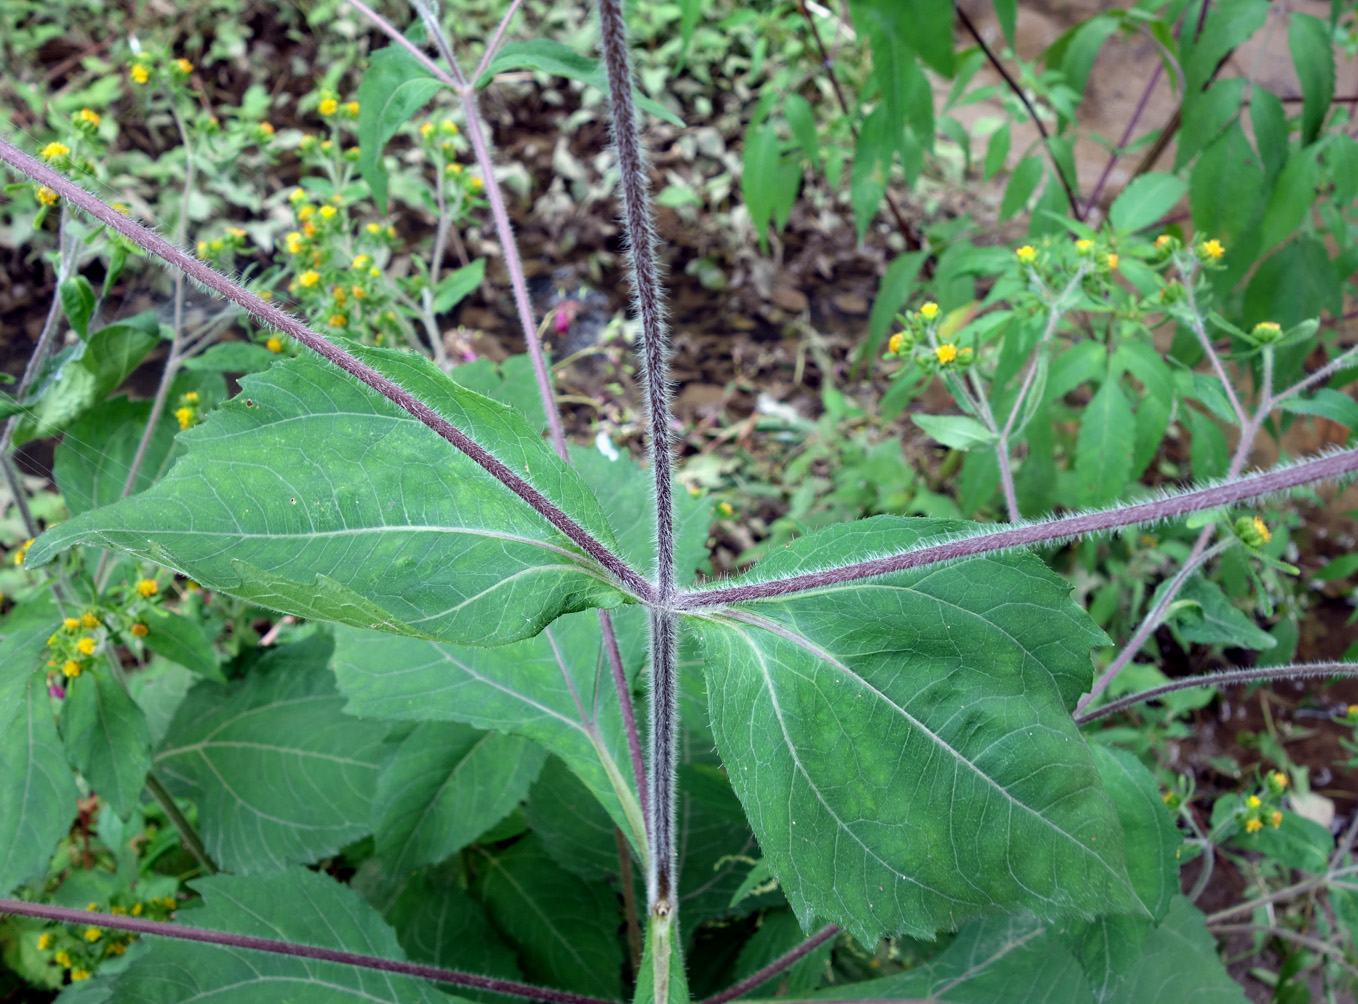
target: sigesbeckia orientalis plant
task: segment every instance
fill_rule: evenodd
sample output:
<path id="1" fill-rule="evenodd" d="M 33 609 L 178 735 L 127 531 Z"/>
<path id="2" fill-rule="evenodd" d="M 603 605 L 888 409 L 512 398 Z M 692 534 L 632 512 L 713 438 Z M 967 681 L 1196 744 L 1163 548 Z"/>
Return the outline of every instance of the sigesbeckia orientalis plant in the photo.
<path id="1" fill-rule="evenodd" d="M 1000 957 L 1054 980 L 1033 958 L 1078 958 L 1087 968 L 1163 937 L 1208 940 L 1177 885 L 1174 825 L 1142 796 L 1155 785 L 1137 762 L 1086 742 L 1074 712 L 1094 684 L 1090 650 L 1109 641 L 1031 548 L 1254 500 L 1358 472 L 1358 450 L 1343 451 L 1153 500 L 1004 526 L 883 515 L 799 537 L 738 579 L 693 585 L 703 546 L 700 522 L 673 490 L 667 336 L 653 216 L 620 0 L 599 0 L 601 35 L 641 344 L 652 484 L 566 447 L 521 275 L 514 270 L 516 300 L 547 412 L 550 442 L 521 414 L 464 387 L 423 356 L 328 339 L 8 144 L 0 144 L 0 160 L 311 352 L 243 381 L 241 394 L 182 435 L 187 451 L 165 478 L 141 493 L 49 528 L 24 554 L 25 568 L 43 568 L 75 545 L 93 545 L 156 564 L 250 603 L 336 626 L 333 670 L 349 711 L 360 719 L 454 720 L 531 739 L 558 756 L 592 794 L 645 874 L 646 930 L 635 998 L 663 1002 L 688 1000 L 679 924 L 686 880 L 678 834 L 686 663 L 702 674 L 714 742 L 763 855 L 749 880 L 776 879 L 804 932 L 824 924 L 810 940 L 712 1001 L 730 1000 L 845 929 L 866 946 L 887 935 L 926 939 L 963 929 L 953 946 L 990 959 L 989 977 L 1006 979 Z M 223 968 L 250 948 L 571 1004 L 597 1004 L 596 998 L 403 962 L 371 925 L 286 941 L 259 936 L 249 917 L 266 906 L 230 876 L 201 882 L 216 929 L 4 900 L 2 911 L 211 943 Z M 509 226 L 475 112 L 474 88 L 494 57 L 498 36 L 470 78 L 461 73 L 431 11 L 419 8 L 450 73 L 371 13 L 408 53 L 422 77 L 459 94 L 501 235 Z M 280 867 L 312 859 L 277 820 L 255 818 L 206 827 L 204 858 L 247 874 L 246 845 Z M 42 672 L 2 677 L 0 726 L 51 730 Z M 118 986 L 169 1001 L 170 971 L 203 962 L 155 948 L 131 967 Z M 885 988 L 855 983 L 846 993 L 877 998 L 925 993 L 905 979 Z M 428 986 L 390 983 L 374 999 L 434 999 Z M 645 667 L 645 725 L 632 715 L 632 685 Z M 317 818 L 336 848 L 359 834 Z M 396 850 L 383 859 L 394 873 L 412 864 Z M 378 740 L 355 726 L 354 747 Z"/>

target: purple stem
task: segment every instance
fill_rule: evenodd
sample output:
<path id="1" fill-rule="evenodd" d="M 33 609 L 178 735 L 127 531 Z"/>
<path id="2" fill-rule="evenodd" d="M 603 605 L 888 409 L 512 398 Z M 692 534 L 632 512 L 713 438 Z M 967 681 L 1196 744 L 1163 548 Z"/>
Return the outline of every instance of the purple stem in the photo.
<path id="1" fill-rule="evenodd" d="M 608 659 L 621 706 L 622 715 L 635 777 L 638 788 L 638 797 L 643 818 L 649 818 L 645 771 L 630 689 L 625 673 L 610 612 L 600 609 L 598 614 Z"/>
<path id="2" fill-rule="evenodd" d="M 68 924 L 99 927 L 295 957 L 336 963 L 480 989 L 492 992 L 561 1004 L 615 1004 L 603 999 L 424 965 L 252 936 L 216 931 L 173 923 L 161 922 L 0 898 L 0 913 L 38 918 Z"/>
<path id="3" fill-rule="evenodd" d="M 838 926 L 831 924 L 822 928 L 805 941 L 766 966 L 727 989 L 704 1000 L 699 1004 L 723 1004 L 741 996 L 794 964 L 826 941 L 836 936 L 841 930 Z"/>
<path id="4" fill-rule="evenodd" d="M 303 322 L 266 302 L 222 274 L 189 255 L 140 224 L 121 215 L 94 196 L 0 138 L 0 161 L 54 190 L 73 204 L 176 268 L 245 309 L 263 323 L 286 334 L 390 400 L 470 458 L 538 512 L 638 597 L 653 603 L 656 595 L 654 586 L 500 460 L 408 392 L 306 326 Z"/>
<path id="5" fill-rule="evenodd" d="M 1085 212 L 1086 219 L 1095 208 L 1114 167 L 1122 155 L 1122 151 L 1130 141 L 1131 135 L 1148 105 L 1149 98 L 1154 91 L 1163 73 L 1163 62 L 1157 62 L 1155 70 L 1146 86 L 1130 119 L 1117 145 L 1112 152 L 1093 190 L 1086 203 Z"/>
<path id="6" fill-rule="evenodd" d="M 1082 725 L 1111 715 L 1130 707 L 1180 690 L 1211 686 L 1231 686 L 1253 682 L 1336 676 L 1350 677 L 1358 675 L 1358 664 L 1336 662 L 1332 663 L 1300 664 L 1243 669 L 1235 668 L 1177 680 L 1118 699 L 1091 711 L 1078 713 L 1073 716 L 1076 723 Z"/>
<path id="7" fill-rule="evenodd" d="M 686 611 L 774 597 L 843 584 L 871 577 L 1012 548 L 1024 547 L 1100 533 L 1130 525 L 1149 523 L 1278 493 L 1312 482 L 1342 477 L 1358 470 L 1358 449 L 1352 449 L 1217 486 L 1127 506 L 993 531 L 843 566 L 767 582 L 686 591 L 677 596 L 677 608 Z"/>

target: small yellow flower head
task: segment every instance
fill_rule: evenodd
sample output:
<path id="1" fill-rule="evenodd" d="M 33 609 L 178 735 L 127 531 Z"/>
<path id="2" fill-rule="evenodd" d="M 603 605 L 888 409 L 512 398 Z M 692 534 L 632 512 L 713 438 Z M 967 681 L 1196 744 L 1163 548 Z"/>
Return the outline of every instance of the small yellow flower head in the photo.
<path id="1" fill-rule="evenodd" d="M 325 205 L 320 208 L 319 212 L 321 217 L 328 220 L 334 218 L 337 212 L 334 206 L 330 205 Z"/>
<path id="2" fill-rule="evenodd" d="M 144 85 L 150 80 L 150 70 L 143 64 L 137 63 L 129 68 L 129 77 L 135 84 Z"/>
<path id="3" fill-rule="evenodd" d="M 300 274 L 297 281 L 303 288 L 310 288 L 318 284 L 321 278 L 318 272 L 309 269 Z"/>
<path id="4" fill-rule="evenodd" d="M 1025 245 L 1018 248 L 1015 253 L 1019 261 L 1025 265 L 1032 265 L 1037 261 L 1038 254 L 1035 248 L 1030 245 Z"/>
<path id="5" fill-rule="evenodd" d="M 1255 795 L 1251 795 L 1247 797 L 1246 802 L 1247 806 L 1252 809 L 1260 807 L 1261 801 L 1259 797 Z"/>
<path id="6" fill-rule="evenodd" d="M 1253 525 L 1255 531 L 1265 544 L 1271 540 L 1271 532 L 1262 518 L 1255 516 L 1252 521 Z M 1284 787 L 1286 783 L 1286 777 L 1280 774 L 1275 774 L 1274 776 L 1281 778 Z"/>
<path id="7" fill-rule="evenodd" d="M 942 365 L 946 365 L 953 362 L 958 357 L 958 350 L 956 346 L 951 344 L 942 344 L 935 349 L 935 353 L 938 363 Z"/>
<path id="8" fill-rule="evenodd" d="M 299 221 L 306 221 L 312 219 L 316 212 L 315 207 L 309 204 L 303 204 L 297 208 L 296 215 Z"/>
<path id="9" fill-rule="evenodd" d="M 181 431 L 186 430 L 193 424 L 194 418 L 194 413 L 192 408 L 186 406 L 178 409 L 173 413 L 179 424 Z"/>
<path id="10" fill-rule="evenodd" d="M 41 186 L 37 188 L 35 195 L 40 204 L 44 206 L 50 206 L 55 204 L 60 199 L 57 192 L 45 186 Z"/>
<path id="11" fill-rule="evenodd" d="M 1269 789 L 1276 794 L 1281 794 L 1288 786 L 1288 776 L 1280 771 L 1274 771 L 1268 775 L 1267 782 Z"/>
<path id="12" fill-rule="evenodd" d="M 327 117 L 335 115 L 339 108 L 338 102 L 332 98 L 326 98 L 321 101 L 318 106 L 318 110 L 321 115 Z"/>
<path id="13" fill-rule="evenodd" d="M 1278 810 L 1274 810 L 1271 815 L 1271 824 L 1275 830 L 1279 828 L 1283 819 L 1283 813 Z"/>
<path id="14" fill-rule="evenodd" d="M 1106 255 L 1105 262 L 1107 268 L 1111 270 L 1118 270 L 1119 256 L 1115 253 L 1110 253 Z"/>
<path id="15" fill-rule="evenodd" d="M 63 967 L 69 967 L 71 963 L 69 953 L 64 950 L 54 953 L 54 961 L 59 965 Z"/>
<path id="16" fill-rule="evenodd" d="M 368 294 L 361 286 L 355 284 L 350 287 L 350 290 L 355 299 L 362 300 L 367 298 Z"/>
<path id="17" fill-rule="evenodd" d="M 317 231 L 316 225 L 312 221 L 308 221 L 302 225 L 302 233 L 304 236 L 309 238 L 314 236 Z"/>
<path id="18" fill-rule="evenodd" d="M 33 543 L 35 539 L 29 539 L 19 547 L 14 556 L 14 565 L 21 566 L 25 559 L 26 554 Z"/>
<path id="19" fill-rule="evenodd" d="M 148 598 L 157 594 L 159 590 L 157 582 L 152 579 L 140 579 L 136 586 L 137 592 L 143 597 Z"/>
<path id="20" fill-rule="evenodd" d="M 307 194 L 305 190 L 299 187 L 294 189 L 289 195 L 288 201 L 294 205 L 303 202 L 307 199 Z"/>
<path id="21" fill-rule="evenodd" d="M 92 630 L 100 626 L 100 621 L 97 615 L 92 612 L 88 611 L 82 614 L 80 621 L 81 626 L 88 630 Z"/>
<path id="22" fill-rule="evenodd" d="M 371 256 L 364 254 L 358 254 L 353 260 L 351 264 L 351 269 L 360 270 L 367 268 L 372 261 Z"/>
<path id="23" fill-rule="evenodd" d="M 1263 344 L 1269 344 L 1279 340 L 1282 336 L 1282 330 L 1279 323 L 1271 321 L 1264 321 L 1255 325 L 1251 332 L 1251 336 L 1256 343 Z"/>
<path id="24" fill-rule="evenodd" d="M 369 273 L 370 277 L 375 278 L 380 278 L 382 274 L 381 269 L 376 266 L 374 266 L 369 269 Z"/>
<path id="25" fill-rule="evenodd" d="M 1201 259 L 1215 261 L 1221 259 L 1224 254 L 1224 247 L 1220 240 L 1215 238 L 1198 243 L 1197 250 Z"/>
<path id="26" fill-rule="evenodd" d="M 196 256 L 201 260 L 206 260 L 209 256 L 208 242 L 199 240 L 197 243 L 196 250 Z"/>
<path id="27" fill-rule="evenodd" d="M 1088 255 L 1093 252 L 1094 245 L 1094 241 L 1090 239 L 1080 239 L 1075 242 L 1075 248 L 1080 255 Z"/>
<path id="28" fill-rule="evenodd" d="M 1162 252 L 1169 250 L 1174 240 L 1170 234 L 1162 234 L 1156 238 L 1154 245 L 1155 249 Z"/>
<path id="29" fill-rule="evenodd" d="M 347 324 L 347 317 L 343 314 L 334 314 L 328 320 L 328 326 L 336 328 L 344 328 Z"/>
<path id="30" fill-rule="evenodd" d="M 73 660 L 67 660 L 62 667 L 63 674 L 68 678 L 73 679 L 81 675 L 83 669 L 80 663 Z"/>
<path id="31" fill-rule="evenodd" d="M 734 515 L 734 509 L 727 501 L 722 501 L 718 503 L 716 508 L 719 515 L 724 518 L 728 518 Z"/>
<path id="32" fill-rule="evenodd" d="M 426 138 L 434 131 L 434 126 L 432 122 L 426 120 L 419 128 L 419 133 L 422 138 Z"/>
<path id="33" fill-rule="evenodd" d="M 397 235 L 396 229 L 394 225 L 390 224 L 385 228 L 385 233 L 388 238 L 394 239 Z"/>
<path id="34" fill-rule="evenodd" d="M 932 321 L 939 315 L 939 307 L 937 303 L 930 301 L 923 303 L 919 309 L 919 315 L 927 321 Z"/>
<path id="35" fill-rule="evenodd" d="M 93 901 L 86 904 L 86 912 L 94 912 L 98 911 L 99 907 L 98 903 Z"/>
<path id="36" fill-rule="evenodd" d="M 1245 826 L 1246 832 L 1252 834 L 1262 830 L 1263 826 L 1263 822 L 1257 818 L 1251 818 L 1246 821 Z"/>
<path id="37" fill-rule="evenodd" d="M 328 152 L 333 148 L 333 141 L 328 139 L 321 142 L 320 147 L 321 151 Z"/>
<path id="38" fill-rule="evenodd" d="M 1260 548 L 1271 540 L 1271 534 L 1266 523 L 1259 517 L 1242 517 L 1235 521 L 1234 527 L 1237 537 L 1248 547 L 1256 550 Z"/>
<path id="39" fill-rule="evenodd" d="M 50 933 L 44 933 L 39 937 L 36 948 L 40 951 L 46 951 L 50 949 L 54 942 L 54 935 Z"/>
<path id="40" fill-rule="evenodd" d="M 200 402 L 200 394 L 196 391 L 190 391 L 182 395 L 182 400 L 191 404 Z"/>
<path id="41" fill-rule="evenodd" d="M 463 165 L 459 163 L 450 163 L 446 169 L 448 173 L 455 175 L 461 174 L 464 169 Z"/>
<path id="42" fill-rule="evenodd" d="M 53 162 L 69 155 L 71 149 L 66 145 L 58 141 L 54 141 L 45 145 L 39 152 L 40 158 L 46 161 Z"/>
<path id="43" fill-rule="evenodd" d="M 484 180 L 479 176 L 474 176 L 471 180 L 471 186 L 474 191 L 481 191 L 484 187 Z"/>
<path id="44" fill-rule="evenodd" d="M 307 153 L 314 149 L 317 145 L 318 141 L 316 137 L 310 134 L 304 134 L 299 141 L 298 148 L 302 153 Z"/>
<path id="45" fill-rule="evenodd" d="M 101 123 L 101 116 L 96 112 L 89 108 L 82 108 L 81 110 L 73 114 L 72 119 L 75 124 L 93 129 L 97 129 Z"/>
<path id="46" fill-rule="evenodd" d="M 189 60 L 181 57 L 174 60 L 174 66 L 179 74 L 186 77 L 193 72 L 194 66 Z"/>
<path id="47" fill-rule="evenodd" d="M 177 906 L 177 901 L 174 897 L 168 896 L 162 898 L 160 902 L 167 910 L 174 910 Z"/>
<path id="48" fill-rule="evenodd" d="M 350 101 L 345 105 L 345 109 L 350 118 L 358 118 L 360 108 L 360 103 L 356 101 Z"/>
<path id="49" fill-rule="evenodd" d="M 97 941 L 101 938 L 103 933 L 101 929 L 97 927 L 90 927 L 85 929 L 82 935 L 86 941 L 92 943 Z"/>
<path id="50" fill-rule="evenodd" d="M 77 647 L 81 653 L 87 656 L 93 655 L 97 647 L 97 640 L 90 636 L 86 636 L 77 643 Z"/>
<path id="51" fill-rule="evenodd" d="M 893 355 L 900 354 L 905 345 L 906 337 L 903 332 L 897 332 L 890 337 L 888 344 L 888 352 Z"/>
<path id="52" fill-rule="evenodd" d="M 372 235 L 381 235 L 382 229 L 380 225 L 376 223 L 370 223 L 366 225 L 366 232 Z"/>
<path id="53" fill-rule="evenodd" d="M 107 955 L 116 957 L 124 954 L 128 946 L 128 942 L 118 941 L 114 941 L 109 944 L 106 949 Z"/>
<path id="54" fill-rule="evenodd" d="M 133 917 L 138 917 L 142 915 L 144 908 L 144 904 L 139 901 L 132 906 L 130 913 Z M 137 625 L 134 625 L 134 630 L 135 628 Z"/>
<path id="55" fill-rule="evenodd" d="M 149 634 L 149 630 L 148 625 L 138 622 L 131 625 L 130 632 L 134 637 L 143 638 Z M 139 915 L 140 911 L 140 904 L 136 904 L 133 909 L 133 916 Z"/>
<path id="56" fill-rule="evenodd" d="M 91 975 L 90 971 L 83 968 L 73 968 L 70 975 L 73 982 L 79 982 L 89 979 Z"/>
<path id="57" fill-rule="evenodd" d="M 127 912 L 126 908 L 115 905 L 110 907 L 110 913 L 116 916 L 125 916 Z"/>
<path id="58" fill-rule="evenodd" d="M 256 129 L 259 134 L 267 137 L 275 135 L 275 127 L 268 121 L 262 121 L 257 125 Z"/>
<path id="59" fill-rule="evenodd" d="M 283 345 L 280 339 L 276 336 L 272 336 L 266 341 L 265 346 L 270 352 L 279 353 L 283 352 Z"/>
<path id="60" fill-rule="evenodd" d="M 331 288 L 331 293 L 338 305 L 342 306 L 346 303 L 347 297 L 347 292 L 343 286 L 336 285 Z"/>
<path id="61" fill-rule="evenodd" d="M 300 254 L 304 250 L 302 234 L 295 231 L 287 234 L 285 241 L 285 246 L 288 253 L 295 255 Z"/>
<path id="62" fill-rule="evenodd" d="M 71 617 L 67 617 L 63 619 L 63 628 L 67 631 L 72 632 L 76 630 L 80 627 L 80 622 L 77 618 Z"/>
<path id="63" fill-rule="evenodd" d="M 455 122 L 450 119 L 444 119 L 441 123 L 440 128 L 444 135 L 458 135 L 459 129 Z"/>

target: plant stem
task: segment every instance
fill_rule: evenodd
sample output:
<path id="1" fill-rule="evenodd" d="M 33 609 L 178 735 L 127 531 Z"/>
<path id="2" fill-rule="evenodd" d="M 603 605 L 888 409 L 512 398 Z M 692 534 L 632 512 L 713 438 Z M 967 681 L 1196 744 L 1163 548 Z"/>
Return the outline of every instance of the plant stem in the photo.
<path id="1" fill-rule="evenodd" d="M 604 999 L 408 962 L 246 935 L 217 931 L 177 924 L 0 898 L 0 914 L 33 917 L 59 923 L 98 927 L 294 957 L 330 962 L 457 985 L 556 1004 L 616 1004 Z"/>
<path id="2" fill-rule="evenodd" d="M 1189 325 L 1195 333 L 1217 376 L 1231 405 L 1238 422 L 1243 426 L 1248 422 L 1249 415 L 1241 403 L 1229 378 L 1225 371 L 1223 362 L 1206 330 L 1193 290 L 1196 278 L 1196 271 L 1185 276 L 1182 285 L 1185 292 L 1185 301 L 1189 309 Z"/>
<path id="3" fill-rule="evenodd" d="M 1214 933 L 1247 933 L 1262 932 L 1297 944 L 1333 958 L 1335 962 L 1353 976 L 1358 976 L 1358 968 L 1346 962 L 1342 949 L 1315 938 L 1275 926 L 1250 924 L 1226 924 L 1208 927 Z"/>
<path id="4" fill-rule="evenodd" d="M 833 923 L 822 928 L 805 941 L 758 971 L 719 993 L 705 999 L 701 1004 L 723 1004 L 743 995 L 791 966 L 825 942 L 838 934 L 841 929 Z"/>
<path id="5" fill-rule="evenodd" d="M 1157 62 L 1154 72 L 1147 83 L 1135 108 L 1125 127 L 1122 135 L 1117 144 L 1112 150 L 1096 184 L 1085 204 L 1085 219 L 1095 209 L 1104 188 L 1143 114 L 1148 105 L 1149 99 L 1157 86 L 1163 74 L 1164 66 L 1162 62 Z"/>
<path id="6" fill-rule="evenodd" d="M 1104 718 L 1132 706 L 1181 690 L 1212 686 L 1232 686 L 1254 682 L 1335 676 L 1348 677 L 1358 676 L 1358 664 L 1331 662 L 1250 668 L 1234 668 L 1181 679 L 1120 698 L 1090 711 L 1078 712 L 1073 716 L 1076 724 L 1083 725 Z"/>
<path id="7" fill-rule="evenodd" d="M 207 851 L 198 834 L 190 822 L 178 807 L 172 796 L 155 774 L 151 771 L 147 776 L 145 785 L 176 829 L 184 846 L 209 874 L 217 874 L 219 869 Z"/>
<path id="8" fill-rule="evenodd" d="M 637 788 L 638 798 L 643 818 L 649 818 L 648 806 L 649 802 L 645 774 L 645 766 L 641 749 L 631 692 L 623 665 L 614 627 L 609 611 L 600 609 L 597 613 L 606 652 L 619 701 Z"/>
<path id="9" fill-rule="evenodd" d="M 614 829 L 619 860 L 619 875 L 623 898 L 625 918 L 633 973 L 639 975 L 642 956 L 642 938 L 638 915 L 635 891 L 633 884 L 630 852 L 624 835 L 621 829 L 615 825 Z"/>
<path id="10" fill-rule="evenodd" d="M 5 141 L 0 139 L 0 161 L 58 192 L 77 206 L 200 283 L 238 304 L 260 321 L 284 333 L 382 395 L 458 449 L 522 499 L 618 580 L 619 584 L 644 601 L 654 602 L 656 587 L 506 465 L 406 390 L 310 329 L 305 323 L 263 300 L 230 279 L 181 250 L 141 224 L 121 216 L 97 198 Z"/>
<path id="11" fill-rule="evenodd" d="M 719 586 L 682 591 L 674 603 L 679 610 L 687 611 L 837 586 L 862 579 L 1005 550 L 1074 539 L 1127 526 L 1148 523 L 1271 495 L 1313 482 L 1346 477 L 1358 471 L 1358 449 L 1333 453 L 1220 485 L 1131 505 L 997 530 L 990 530 L 905 550 L 895 554 L 777 580 L 723 587 Z"/>

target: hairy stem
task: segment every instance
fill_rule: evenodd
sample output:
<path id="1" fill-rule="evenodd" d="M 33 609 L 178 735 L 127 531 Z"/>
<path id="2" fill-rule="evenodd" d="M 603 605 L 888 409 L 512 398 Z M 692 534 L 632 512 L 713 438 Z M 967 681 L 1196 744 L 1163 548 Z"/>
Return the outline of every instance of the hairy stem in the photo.
<path id="1" fill-rule="evenodd" d="M 1144 524 L 1266 496 L 1318 481 L 1345 477 L 1358 471 L 1358 448 L 1332 454 L 1216 486 L 1122 507 L 980 533 L 936 544 L 922 546 L 884 557 L 771 581 L 684 591 L 676 599 L 679 610 L 694 610 L 836 586 L 866 578 L 1004 550 L 1073 539 L 1133 525 Z"/>
<path id="2" fill-rule="evenodd" d="M 119 215 L 102 201 L 7 142 L 0 139 L 0 161 L 55 191 L 78 207 L 205 286 L 236 303 L 261 322 L 285 334 L 367 385 L 440 436 L 475 462 L 546 519 L 640 599 L 653 601 L 657 592 L 651 583 L 497 458 L 418 399 L 341 348 L 322 337 L 298 319 L 264 301 L 224 275 L 192 257 L 141 224 Z"/>
<path id="3" fill-rule="evenodd" d="M 723 991 L 704 1000 L 700 1004 L 724 1004 L 744 994 L 787 969 L 822 944 L 837 935 L 841 929 L 833 923 L 822 928 L 809 938 L 771 963 Z"/>
<path id="4" fill-rule="evenodd" d="M 1234 668 L 1181 679 L 1120 698 L 1090 711 L 1078 712 L 1073 716 L 1077 724 L 1083 725 L 1111 715 L 1141 703 L 1153 700 L 1176 691 L 1211 686 L 1232 686 L 1254 682 L 1323 677 L 1358 677 L 1358 664 L 1334 662 L 1251 668 Z"/>
<path id="5" fill-rule="evenodd" d="M 264 938 L 210 930 L 178 924 L 0 898 L 0 914 L 32 917 L 60 923 L 111 929 L 321 961 L 398 974 L 556 1004 L 615 1004 L 604 999 L 413 963 Z"/>

